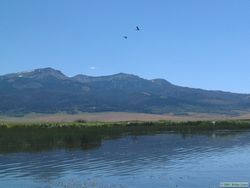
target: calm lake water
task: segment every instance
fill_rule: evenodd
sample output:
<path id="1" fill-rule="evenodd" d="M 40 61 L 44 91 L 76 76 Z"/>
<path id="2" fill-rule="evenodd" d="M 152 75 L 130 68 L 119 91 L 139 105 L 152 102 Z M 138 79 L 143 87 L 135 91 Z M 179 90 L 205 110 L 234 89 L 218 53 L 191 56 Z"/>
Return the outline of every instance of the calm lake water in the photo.
<path id="1" fill-rule="evenodd" d="M 112 140 L 104 140 L 100 147 L 86 150 L 78 149 L 65 149 L 45 151 L 33 153 L 10 153 L 0 154 L 0 187 L 17 188 L 23 187 L 28 188 L 70 187 L 75 188 L 86 187 L 117 188 L 133 188 L 137 187 L 150 188 L 172 188 L 176 187 L 181 188 L 209 188 L 217 187 L 221 181 L 250 181 L 250 132 L 216 132 L 208 134 L 185 135 L 174 133 L 169 133 L 149 135 L 131 136 L 126 136 Z"/>

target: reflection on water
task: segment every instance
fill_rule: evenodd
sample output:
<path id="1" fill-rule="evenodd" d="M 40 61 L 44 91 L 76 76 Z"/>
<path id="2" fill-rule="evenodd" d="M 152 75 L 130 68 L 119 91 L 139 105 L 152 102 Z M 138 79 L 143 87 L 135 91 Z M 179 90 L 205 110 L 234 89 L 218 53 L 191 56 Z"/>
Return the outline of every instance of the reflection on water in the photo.
<path id="1" fill-rule="evenodd" d="M 220 181 L 250 181 L 250 132 L 218 132 L 207 135 L 205 134 L 187 135 L 183 135 L 175 133 L 168 133 L 153 135 L 126 136 L 113 140 L 106 140 L 101 143 L 99 147 L 89 150 L 84 150 L 75 148 L 71 149 L 59 149 L 34 153 L 13 153 L 0 155 L 0 187 L 106 187 L 144 187 L 148 188 L 157 187 L 178 187 L 189 188 L 211 187 L 218 186 Z"/>

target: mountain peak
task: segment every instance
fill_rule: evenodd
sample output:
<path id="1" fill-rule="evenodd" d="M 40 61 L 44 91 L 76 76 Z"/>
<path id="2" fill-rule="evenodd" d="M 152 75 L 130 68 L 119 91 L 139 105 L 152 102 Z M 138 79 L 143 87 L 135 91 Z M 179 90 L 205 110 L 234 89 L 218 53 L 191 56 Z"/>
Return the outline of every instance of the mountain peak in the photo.
<path id="1" fill-rule="evenodd" d="M 126 78 L 124 79 L 129 78 L 141 78 L 139 76 L 131 74 L 123 73 L 122 72 L 108 76 L 109 77 L 122 79 Z"/>
<path id="2" fill-rule="evenodd" d="M 48 73 L 59 74 L 64 75 L 61 71 L 54 69 L 50 67 L 44 67 L 46 68 L 41 68 L 33 70 L 32 72 L 39 73 Z"/>
<path id="3" fill-rule="evenodd" d="M 73 77 L 72 78 L 72 79 L 77 81 L 79 82 L 86 83 L 96 81 L 103 81 L 118 80 L 135 79 L 143 79 L 138 76 L 132 74 L 122 73 L 118 73 L 116 74 L 104 76 L 90 76 L 79 74 Z"/>
<path id="4" fill-rule="evenodd" d="M 36 69 L 32 72 L 32 76 L 36 76 L 34 77 L 42 79 L 48 77 L 52 78 L 51 77 L 62 80 L 67 79 L 67 75 L 66 77 L 61 71 L 48 67 L 46 68 Z"/>
<path id="5" fill-rule="evenodd" d="M 39 79 L 50 78 L 54 78 L 62 80 L 67 78 L 61 71 L 53 69 L 53 68 L 48 67 L 46 68 L 42 68 L 29 71 L 25 71 L 12 74 L 5 75 L 6 77 L 11 78 L 16 78 L 14 77 L 23 78 L 23 77 L 26 78 Z"/>
<path id="6" fill-rule="evenodd" d="M 57 71 L 61 72 L 58 70 L 54 69 L 50 67 L 47 67 L 43 68 L 39 68 L 32 71 L 35 72 L 59 72 Z"/>

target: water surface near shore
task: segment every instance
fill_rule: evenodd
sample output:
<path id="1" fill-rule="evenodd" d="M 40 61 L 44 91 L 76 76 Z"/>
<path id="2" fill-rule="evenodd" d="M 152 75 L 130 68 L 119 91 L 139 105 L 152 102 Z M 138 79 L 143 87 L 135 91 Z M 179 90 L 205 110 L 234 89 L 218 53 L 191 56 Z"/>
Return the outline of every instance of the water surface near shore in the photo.
<path id="1" fill-rule="evenodd" d="M 57 149 L 48 151 L 32 152 L 6 153 L 0 155 L 0 177 L 1 187 L 11 187 L 15 188 L 20 187 L 124 187 L 144 187 L 148 188 L 157 187 L 198 187 L 211 187 L 218 186 L 220 181 L 250 181 L 250 132 L 226 131 L 227 132 L 219 131 L 207 134 L 189 134 L 185 135 L 177 133 L 167 133 L 135 136 L 130 135 L 111 140 L 104 140 L 99 147 L 88 149 Z"/>

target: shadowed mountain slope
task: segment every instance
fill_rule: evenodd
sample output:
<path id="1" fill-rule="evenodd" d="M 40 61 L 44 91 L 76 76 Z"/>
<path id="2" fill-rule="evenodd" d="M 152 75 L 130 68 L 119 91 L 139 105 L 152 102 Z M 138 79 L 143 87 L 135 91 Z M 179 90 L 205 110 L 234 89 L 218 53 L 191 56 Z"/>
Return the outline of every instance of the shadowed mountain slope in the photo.
<path id="1" fill-rule="evenodd" d="M 79 75 L 72 77 L 68 77 L 59 71 L 51 68 L 45 68 L 43 69 L 38 69 L 28 72 L 23 72 L 4 75 L 0 77 L 0 113 L 10 115 L 21 115 L 32 112 L 41 113 L 50 113 L 65 112 L 69 113 L 88 112 L 120 111 L 131 112 L 158 113 L 170 113 L 180 114 L 190 112 L 218 113 L 225 114 L 235 114 L 239 111 L 246 111 L 250 110 L 250 95 L 218 91 L 210 91 L 177 86 L 172 84 L 165 80 L 159 79 L 147 80 L 134 75 L 121 73 L 108 76 L 93 77 L 84 75 Z"/>

